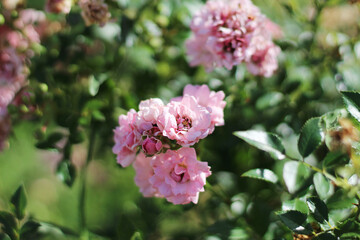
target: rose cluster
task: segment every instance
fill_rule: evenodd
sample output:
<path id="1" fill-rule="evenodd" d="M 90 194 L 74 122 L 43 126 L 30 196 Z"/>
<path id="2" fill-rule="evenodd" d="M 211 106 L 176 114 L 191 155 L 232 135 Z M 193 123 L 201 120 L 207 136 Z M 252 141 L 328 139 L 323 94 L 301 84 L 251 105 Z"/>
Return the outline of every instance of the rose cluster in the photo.
<path id="1" fill-rule="evenodd" d="M 192 37 L 186 41 L 187 53 L 190 59 L 190 65 L 194 66 L 199 65 L 204 65 L 207 71 L 211 71 L 216 67 L 225 67 L 230 70 L 234 66 L 245 62 L 249 71 L 255 75 L 270 77 L 278 67 L 277 57 L 280 52 L 280 48 L 273 43 L 272 38 L 280 37 L 282 33 L 279 27 L 264 16 L 256 6 L 249 0 L 209 0 L 206 4 L 193 18 L 190 26 L 193 33 Z"/>
<path id="2" fill-rule="evenodd" d="M 135 182 L 145 197 L 163 197 L 175 204 L 197 203 L 200 192 L 204 191 L 205 180 L 211 173 L 207 163 L 198 161 L 193 145 L 213 132 L 215 127 L 224 125 L 223 111 L 226 104 L 224 100 L 225 95 L 222 91 L 216 92 L 212 91 L 205 85 L 188 85 L 184 88 L 183 96 L 175 98 L 165 105 L 160 99 L 155 98 L 143 101 L 139 105 L 139 111 L 131 110 L 125 115 L 119 115 L 119 125 L 114 131 L 115 144 L 112 151 L 117 155 L 117 161 L 121 166 L 126 167 L 132 164 L 136 172 Z"/>
<path id="3" fill-rule="evenodd" d="M 6 145 L 6 140 L 11 128 L 10 119 L 7 109 L 8 105 L 11 104 L 20 91 L 27 83 L 26 81 L 28 73 L 27 63 L 34 54 L 33 46 L 40 43 L 41 33 L 40 29 L 42 24 L 45 22 L 45 14 L 39 11 L 31 9 L 27 9 L 19 10 L 17 18 L 12 17 L 10 11 L 6 10 L 0 13 L 5 17 L 5 23 L 0 26 L 0 110 L 0 152 Z M 13 6 L 7 2 L 4 2 L 4 7 L 16 7 L 19 5 L 14 3 Z"/>

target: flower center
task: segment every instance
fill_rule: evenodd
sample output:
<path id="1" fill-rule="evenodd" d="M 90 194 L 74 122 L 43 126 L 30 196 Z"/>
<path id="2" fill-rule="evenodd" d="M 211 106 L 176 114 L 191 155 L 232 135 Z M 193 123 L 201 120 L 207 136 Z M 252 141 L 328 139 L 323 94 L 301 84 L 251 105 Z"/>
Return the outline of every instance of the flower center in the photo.
<path id="1" fill-rule="evenodd" d="M 173 170 L 170 174 L 171 178 L 176 182 L 180 183 L 184 183 L 188 181 L 190 178 L 189 174 L 188 174 L 186 166 L 183 164 L 177 164 Z"/>
<path id="2" fill-rule="evenodd" d="M 178 116 L 177 115 L 176 121 L 177 119 L 177 123 L 178 131 L 185 131 L 189 130 L 192 126 L 192 123 L 191 119 L 185 116 L 182 117 Z"/>

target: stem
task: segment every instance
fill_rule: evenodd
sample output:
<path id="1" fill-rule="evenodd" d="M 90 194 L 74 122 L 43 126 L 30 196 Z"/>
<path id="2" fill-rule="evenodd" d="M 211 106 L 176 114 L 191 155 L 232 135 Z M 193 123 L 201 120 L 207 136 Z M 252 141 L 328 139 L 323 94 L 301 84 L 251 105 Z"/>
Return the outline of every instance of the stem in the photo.
<path id="1" fill-rule="evenodd" d="M 86 183 L 87 169 L 89 164 L 92 159 L 95 141 L 95 129 L 92 123 L 91 125 L 90 136 L 88 149 L 87 158 L 85 164 L 81 170 L 80 175 L 80 183 L 79 204 L 79 221 L 80 233 L 84 233 L 86 229 L 86 216 L 85 212 L 86 188 Z"/>

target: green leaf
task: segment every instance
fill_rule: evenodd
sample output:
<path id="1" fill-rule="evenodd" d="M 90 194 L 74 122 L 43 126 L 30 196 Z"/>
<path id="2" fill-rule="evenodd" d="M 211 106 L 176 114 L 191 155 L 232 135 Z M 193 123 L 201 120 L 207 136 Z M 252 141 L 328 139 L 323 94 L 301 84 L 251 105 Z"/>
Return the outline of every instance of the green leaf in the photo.
<path id="1" fill-rule="evenodd" d="M 243 177 L 248 177 L 263 180 L 268 182 L 275 183 L 278 181 L 278 178 L 275 173 L 270 170 L 266 169 L 253 169 L 246 172 L 241 175 Z"/>
<path id="2" fill-rule="evenodd" d="M 11 239 L 8 235 L 4 233 L 0 233 L 0 240 L 11 240 Z"/>
<path id="3" fill-rule="evenodd" d="M 28 221 L 21 227 L 20 232 L 20 239 L 29 239 L 34 238 L 33 235 L 34 237 L 37 233 L 38 229 L 41 225 L 40 223 L 30 220 L 31 221 Z"/>
<path id="4" fill-rule="evenodd" d="M 279 217 L 282 222 L 292 231 L 299 234 L 311 235 L 312 234 L 312 230 L 310 226 L 306 224 L 305 226 L 305 224 L 306 218 L 307 220 L 307 215 L 302 213 L 298 211 L 290 210 L 292 211 L 286 211 L 288 212 L 278 214 Z"/>
<path id="5" fill-rule="evenodd" d="M 12 240 L 17 239 L 18 239 L 17 228 L 18 230 L 18 224 L 16 219 L 15 216 L 8 212 L 2 211 L 0 211 L 0 226 L 3 225 L 1 228 Z"/>
<path id="6" fill-rule="evenodd" d="M 322 163 L 323 167 L 326 168 L 331 168 L 337 165 L 343 165 L 348 163 L 349 161 L 349 156 L 346 154 L 342 152 L 329 152 L 325 157 Z"/>
<path id="7" fill-rule="evenodd" d="M 306 199 L 307 203 L 307 204 L 310 211 L 314 217 L 318 222 L 323 223 L 329 219 L 328 216 L 328 209 L 326 205 L 323 201 L 316 197 L 311 197 Z"/>
<path id="8" fill-rule="evenodd" d="M 323 174 L 316 172 L 313 178 L 313 182 L 315 187 L 315 189 L 321 199 L 325 199 L 331 195 L 332 194 L 331 187 L 331 183 Z"/>
<path id="9" fill-rule="evenodd" d="M 71 187 L 73 184 L 75 180 L 76 174 L 76 170 L 75 168 L 70 162 L 66 161 L 61 161 L 59 165 L 57 170 L 57 174 L 58 178 L 68 186 Z"/>
<path id="10" fill-rule="evenodd" d="M 283 201 L 282 206 L 282 210 L 285 211 L 294 210 L 299 211 L 306 214 L 308 213 L 308 209 L 307 204 L 303 201 L 297 198 L 296 199 L 285 201 Z"/>
<path id="11" fill-rule="evenodd" d="M 231 230 L 230 235 L 228 239 L 231 240 L 248 240 L 250 237 L 248 233 L 242 228 L 235 228 Z"/>
<path id="12" fill-rule="evenodd" d="M 327 205 L 328 209 L 332 210 L 335 209 L 345 209 L 354 207 L 354 204 L 358 203 L 355 197 L 348 197 L 347 192 L 346 192 L 342 189 L 340 189 L 334 193 L 327 201 Z"/>
<path id="13" fill-rule="evenodd" d="M 289 161 L 284 164 L 283 171 L 283 177 L 285 184 L 287 188 L 290 193 L 294 193 L 302 186 L 304 182 L 310 175 L 310 171 L 307 167 L 300 163 L 296 161 Z"/>
<path id="14" fill-rule="evenodd" d="M 36 147 L 40 149 L 56 149 L 56 143 L 60 141 L 64 136 L 64 134 L 59 132 L 55 132 L 51 134 L 45 139 L 46 140 L 41 141 L 36 144 Z"/>
<path id="15" fill-rule="evenodd" d="M 347 110 L 356 120 L 360 122 L 360 93 L 356 92 L 344 91 L 340 93 L 342 93 L 344 102 Z"/>
<path id="16" fill-rule="evenodd" d="M 96 96 L 99 90 L 100 86 L 104 83 L 106 79 L 106 75 L 101 75 L 97 78 L 95 78 L 92 74 L 89 78 L 89 92 L 91 96 Z"/>
<path id="17" fill-rule="evenodd" d="M 10 201 L 12 205 L 13 211 L 15 214 L 17 218 L 21 220 L 24 217 L 25 213 L 25 209 L 27 204 L 27 200 L 25 192 L 24 187 L 25 186 L 21 185 L 12 196 Z"/>
<path id="18" fill-rule="evenodd" d="M 277 159 L 281 160 L 285 158 L 284 154 L 285 150 L 280 139 L 277 135 L 257 130 L 250 130 L 246 131 L 240 131 L 234 132 L 234 135 L 242 139 L 251 145 L 269 153 L 273 157 Z"/>
<path id="19" fill-rule="evenodd" d="M 308 120 L 303 127 L 301 131 L 298 143 L 298 148 L 300 153 L 304 158 L 308 156 L 319 147 L 322 142 L 323 138 L 324 135 L 320 125 L 320 121 L 321 119 L 317 117 L 318 118 L 313 118 Z"/>
<path id="20" fill-rule="evenodd" d="M 142 240 L 143 239 L 140 232 L 135 232 L 131 238 L 131 240 Z"/>
<path id="21" fill-rule="evenodd" d="M 339 237 L 360 237 L 360 223 L 357 222 L 353 219 L 349 219 L 345 221 L 341 223 L 340 223 L 334 231 L 335 235 Z"/>
<path id="22" fill-rule="evenodd" d="M 313 238 L 313 240 L 337 240 L 337 238 L 333 235 L 329 233 L 324 233 L 320 234 Z"/>

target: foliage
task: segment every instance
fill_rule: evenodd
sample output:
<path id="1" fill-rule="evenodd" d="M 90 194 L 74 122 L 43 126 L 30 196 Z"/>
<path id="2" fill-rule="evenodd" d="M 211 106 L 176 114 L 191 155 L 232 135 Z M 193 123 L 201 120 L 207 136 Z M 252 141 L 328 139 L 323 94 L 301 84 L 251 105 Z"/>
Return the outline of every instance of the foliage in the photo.
<path id="1" fill-rule="evenodd" d="M 192 17 L 206 2 L 199 0 L 134 0 L 106 0 L 111 16 L 110 21 L 102 27 L 96 24 L 87 27 L 81 16 L 81 8 L 75 3 L 68 14 L 45 13 L 54 31 L 44 35 L 39 43 L 29 46 L 32 54 L 26 57 L 26 83 L 7 110 L 12 122 L 12 131 L 9 138 L 9 148 L 0 153 L 0 239 L 238 239 L 360 239 L 360 72 L 359 5 L 356 1 L 334 0 L 253 1 L 267 17 L 280 26 L 284 36 L 275 41 L 282 51 L 279 57 L 279 67 L 275 74 L 268 78 L 251 75 L 242 64 L 228 70 L 220 67 L 209 73 L 204 67 L 190 67 L 184 43 L 191 35 L 190 24 Z M 182 89 L 188 84 L 207 84 L 213 91 L 224 91 L 226 97 L 225 124 L 195 146 L 199 160 L 208 162 L 212 173 L 197 204 L 173 205 L 162 199 L 143 198 L 133 180 L 134 172 L 131 168 L 123 169 L 117 163 L 111 149 L 114 144 L 113 130 L 118 124 L 118 117 L 132 108 L 137 109 L 140 100 L 157 97 L 167 101 L 182 94 Z M 9 18 L 16 19 L 21 7 L 44 10 L 45 1 L 30 1 L 8 12 L 2 0 L 0 24 Z"/>

